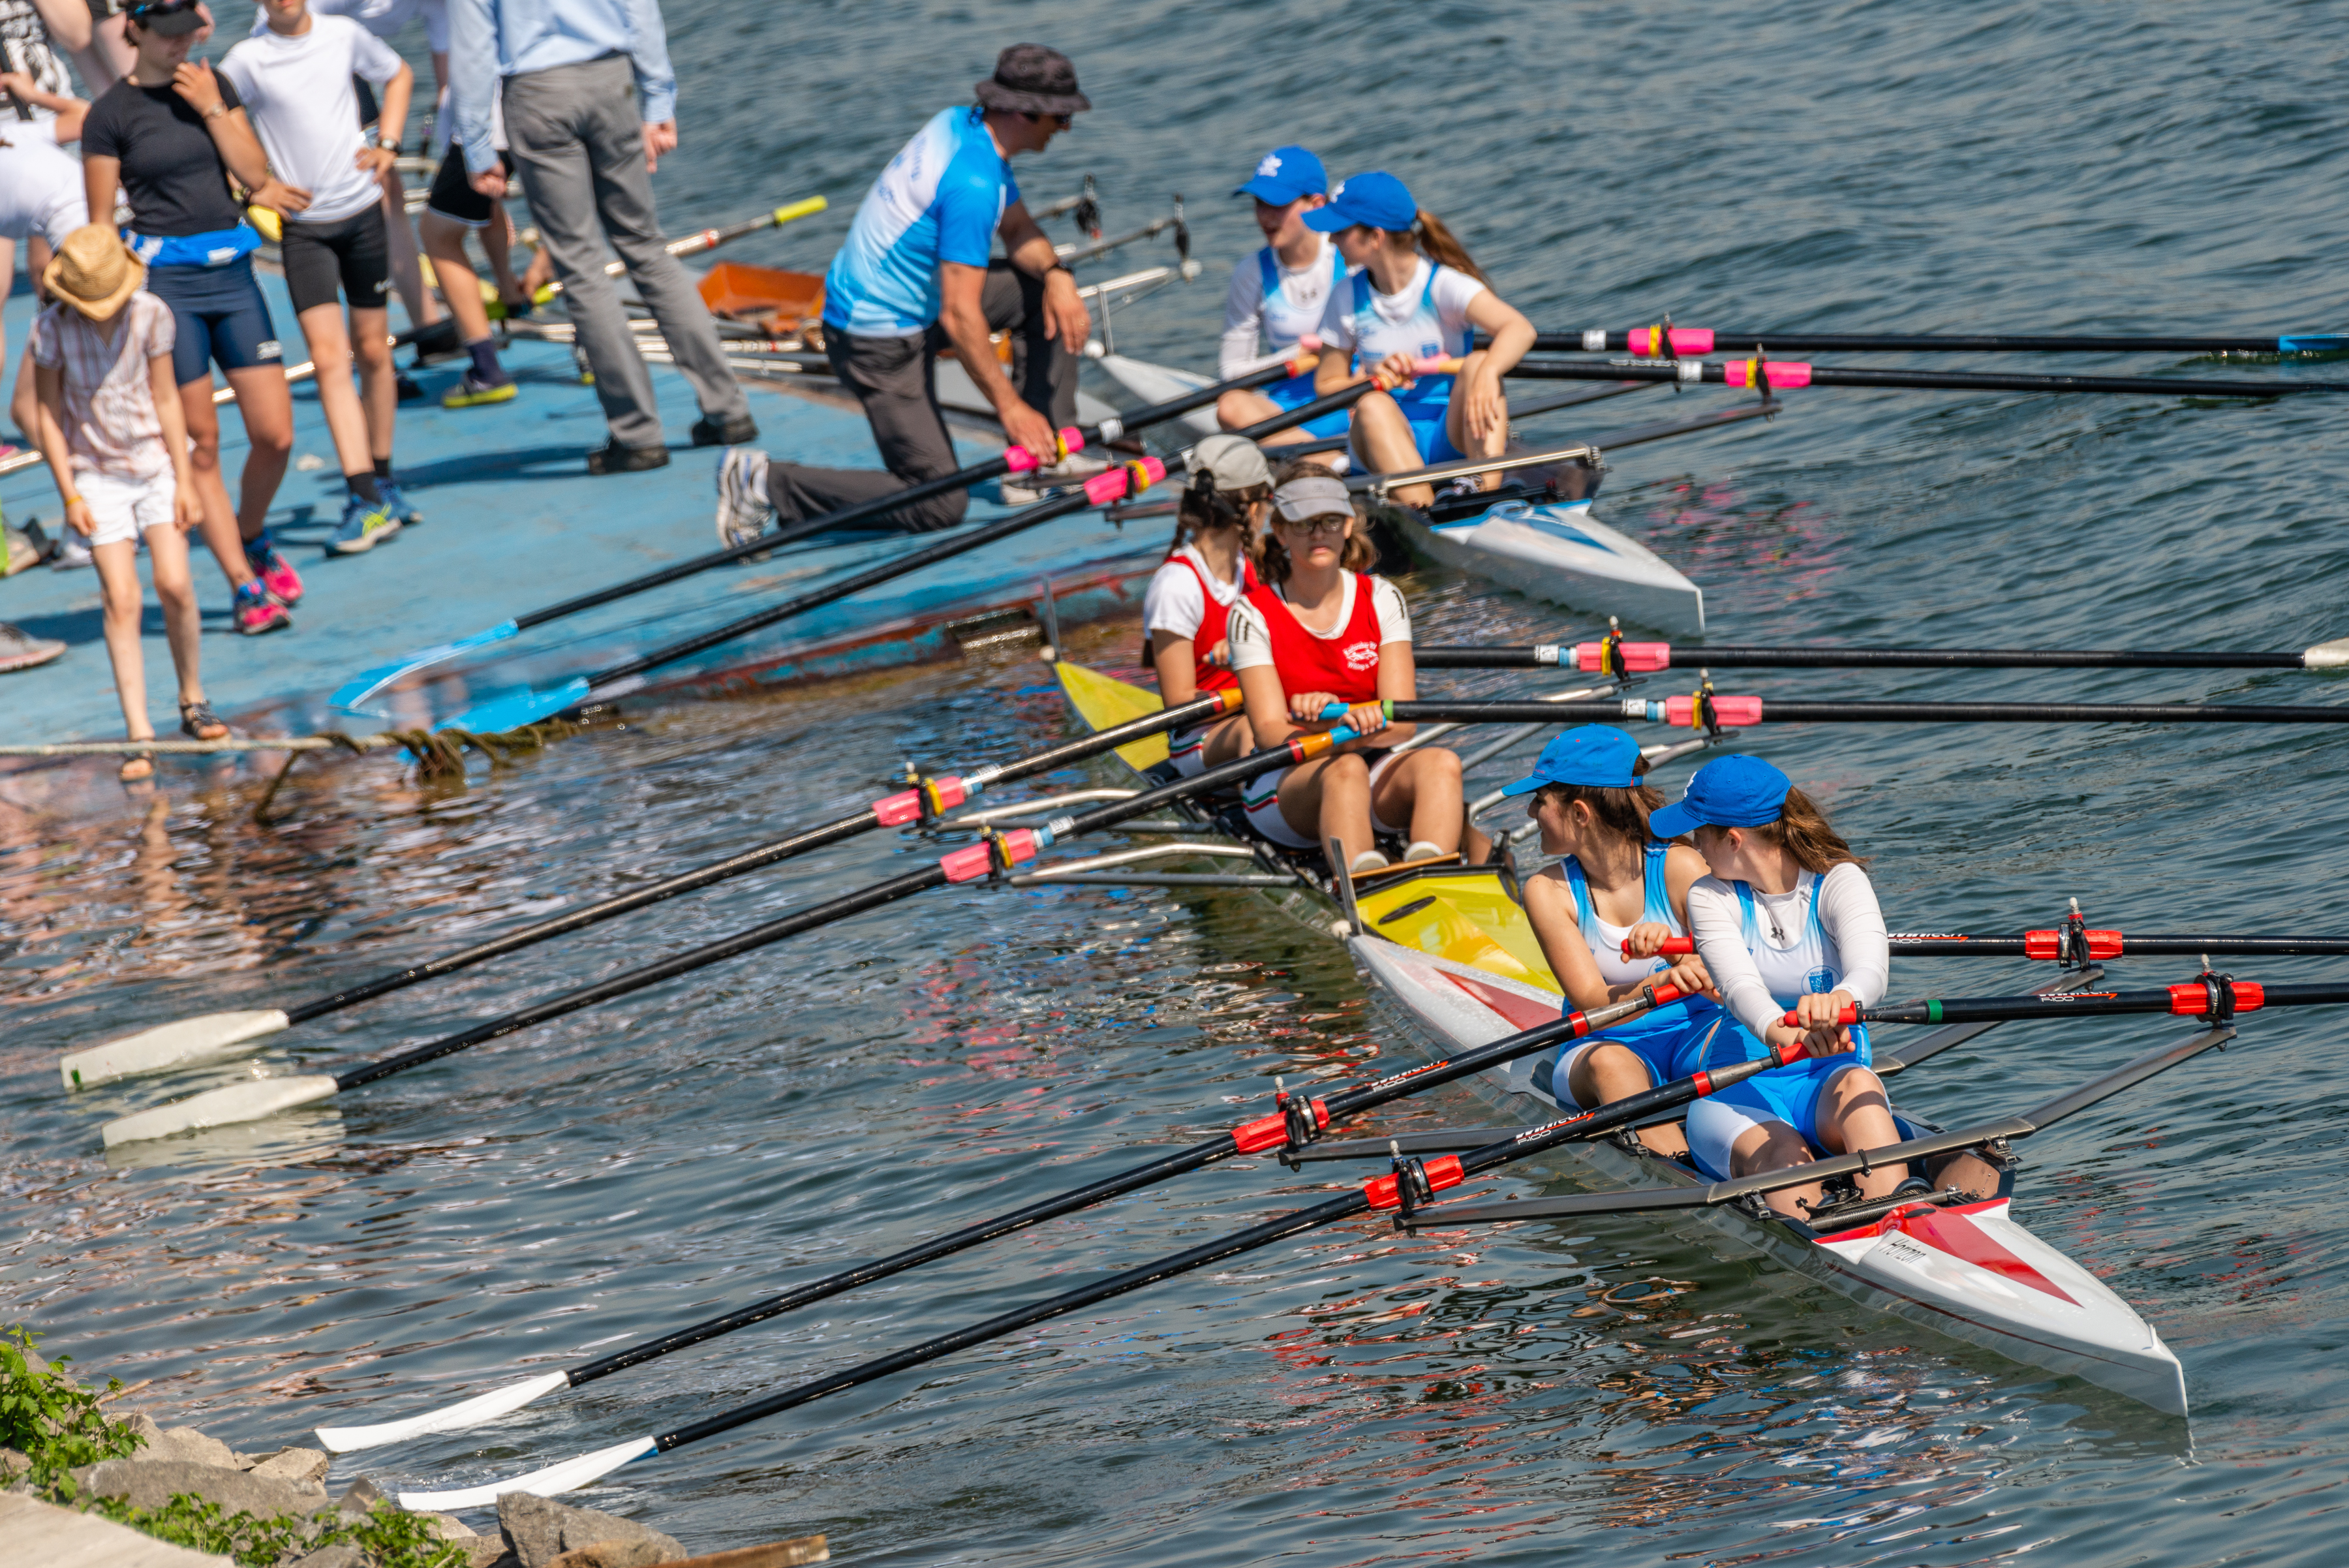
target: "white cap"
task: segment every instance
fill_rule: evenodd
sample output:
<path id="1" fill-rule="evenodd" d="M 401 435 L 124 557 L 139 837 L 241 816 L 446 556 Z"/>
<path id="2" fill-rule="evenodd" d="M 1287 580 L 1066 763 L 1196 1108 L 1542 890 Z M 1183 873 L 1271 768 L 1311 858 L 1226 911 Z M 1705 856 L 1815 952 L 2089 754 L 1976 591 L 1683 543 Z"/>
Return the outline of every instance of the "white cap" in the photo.
<path id="1" fill-rule="evenodd" d="M 1236 434 L 1220 432 L 1202 438 L 1191 450 L 1189 465 L 1195 484 L 1202 473 L 1210 478 L 1217 491 L 1230 492 L 1271 485 L 1272 474 L 1266 458 L 1255 443 Z"/>

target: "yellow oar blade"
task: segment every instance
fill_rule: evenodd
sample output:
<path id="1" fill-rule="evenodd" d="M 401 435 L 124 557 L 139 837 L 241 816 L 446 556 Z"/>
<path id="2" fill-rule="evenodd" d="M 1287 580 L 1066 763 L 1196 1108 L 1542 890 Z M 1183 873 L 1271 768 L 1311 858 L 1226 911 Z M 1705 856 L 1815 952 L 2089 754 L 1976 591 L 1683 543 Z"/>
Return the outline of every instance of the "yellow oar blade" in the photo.
<path id="1" fill-rule="evenodd" d="M 1155 693 L 1064 660 L 1054 666 L 1062 689 L 1081 718 L 1095 732 L 1161 711 L 1164 703 Z M 1169 748 L 1164 735 L 1154 735 L 1118 748 L 1117 754 L 1133 768 L 1141 772 L 1166 760 Z"/>
<path id="2" fill-rule="evenodd" d="M 780 206 L 772 212 L 771 222 L 779 226 L 800 218 L 825 211 L 828 206 L 828 200 L 821 194 Z"/>

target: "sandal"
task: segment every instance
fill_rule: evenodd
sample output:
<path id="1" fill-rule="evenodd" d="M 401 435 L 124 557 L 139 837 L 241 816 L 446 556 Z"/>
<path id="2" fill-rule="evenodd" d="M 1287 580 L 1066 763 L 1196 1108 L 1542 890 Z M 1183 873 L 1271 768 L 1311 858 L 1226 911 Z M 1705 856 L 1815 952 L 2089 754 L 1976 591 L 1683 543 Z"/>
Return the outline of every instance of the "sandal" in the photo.
<path id="1" fill-rule="evenodd" d="M 212 741 L 225 738 L 230 734 L 229 728 L 219 719 L 207 700 L 200 699 L 194 701 L 181 701 L 179 706 L 181 718 L 181 728 L 187 736 L 199 741 Z"/>
<path id="2" fill-rule="evenodd" d="M 121 764 L 118 774 L 119 781 L 125 783 L 143 782 L 151 778 L 154 771 L 151 753 L 141 752 L 129 755 Z"/>

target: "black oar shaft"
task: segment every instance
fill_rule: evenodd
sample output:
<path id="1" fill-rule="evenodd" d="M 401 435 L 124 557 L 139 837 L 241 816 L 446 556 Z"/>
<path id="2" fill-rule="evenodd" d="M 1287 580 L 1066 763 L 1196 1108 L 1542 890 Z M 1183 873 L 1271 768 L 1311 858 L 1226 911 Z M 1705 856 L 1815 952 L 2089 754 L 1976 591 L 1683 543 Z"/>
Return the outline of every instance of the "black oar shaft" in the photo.
<path id="1" fill-rule="evenodd" d="M 2095 723 L 2131 722 L 2349 723 L 2349 706 L 2158 703 L 2065 703 L 1795 701 L 1761 700 L 1760 722 L 1782 723 L 2014 722 Z M 1390 702 L 1390 717 L 1396 722 L 1537 723 L 1662 718 L 1662 704 L 1616 701 L 1561 702 L 1440 701 Z M 1654 713 L 1629 711 L 1632 708 L 1660 710 Z"/>
<path id="2" fill-rule="evenodd" d="M 2176 397 L 2267 398 L 2297 393 L 2349 391 L 2349 382 L 2299 379 L 2262 381 L 2178 377 L 2165 378 L 2040 375 L 1804 366 L 1801 384 L 1817 387 L 2119 394 Z M 1524 360 L 1506 373 L 1510 379 L 1624 380 L 1735 385 L 1721 363 L 1691 361 L 1660 364 L 1584 361 Z"/>
<path id="3" fill-rule="evenodd" d="M 800 520 L 750 541 L 708 554 L 514 618 L 516 628 L 524 630 L 788 544 L 801 538 L 875 518 L 1009 472 L 1009 457 L 999 455 L 969 467 L 818 516 Z M 1258 386 L 1287 378 L 1288 365 L 1272 366 L 1140 410 L 1117 421 L 1122 431 L 1146 429 L 1215 402 L 1225 391 Z M 1102 427 L 1093 426 L 1088 439 L 1099 439 Z"/>
<path id="4" fill-rule="evenodd" d="M 1675 644 L 1671 651 L 1675 667 L 1822 669 L 1961 668 L 1993 669 L 2302 669 L 2305 658 L 2302 653 L 2094 650 L 1777 648 Z M 1414 661 L 1420 669 L 1575 668 L 1572 649 L 1547 645 L 1484 648 L 1433 644 L 1414 649 Z"/>
<path id="5" fill-rule="evenodd" d="M 2116 947 L 2097 943 L 2091 955 L 2096 959 L 2158 956 L 2195 957 L 2205 955 L 2312 956 L 2349 954 L 2349 939 L 2265 935 L 2209 934 L 2118 934 L 2121 940 Z M 2050 930 L 2034 938 L 2019 935 L 1914 935 L 1896 932 L 1889 938 L 1891 950 L 1909 956 L 2023 956 L 2034 958 L 2062 958 L 2061 931 Z"/>
<path id="6" fill-rule="evenodd" d="M 1772 351 L 1827 352 L 1986 352 L 2100 353 L 2167 352 L 2198 354 L 2282 352 L 2286 339 L 2279 336 L 2130 336 L 1872 334 L 1840 334 L 1799 331 L 1763 332 L 1711 329 L 1712 345 L 1700 352 L 1733 354 L 1761 347 Z M 1594 343 L 1590 334 L 1571 331 L 1538 332 L 1532 347 L 1536 352 L 1630 352 L 1633 347 L 1630 331 L 1609 332 L 1603 346 Z"/>
<path id="7" fill-rule="evenodd" d="M 883 824 L 875 806 L 761 844 L 734 856 L 526 927 L 456 952 L 406 968 L 287 1010 L 289 1025 L 305 1023 L 425 981 L 442 976 L 856 836 Z M 1030 777 L 1224 711 L 1220 697 L 1206 697 L 1073 740 L 987 771 L 990 785 Z"/>
<path id="8" fill-rule="evenodd" d="M 2349 985 L 2308 984 L 2282 985 L 2218 980 L 2206 984 L 2199 981 L 2147 990 L 2106 992 L 2057 992 L 2044 996 L 1938 999 L 1847 1011 L 1857 1014 L 1852 1022 L 1898 1023 L 1942 1023 L 2157 1013 L 2187 1016 L 2201 1015 L 2215 992 L 2229 1012 L 2261 1011 L 2281 1007 L 2349 1003 Z"/>
<path id="9" fill-rule="evenodd" d="M 590 691 L 677 661 L 916 570 L 990 545 L 1054 519 L 1093 507 L 1097 504 L 1081 492 L 1018 512 L 982 527 L 894 557 L 873 567 L 761 611 L 587 676 Z M 1367 381 L 1282 413 L 1236 433 L 1252 441 L 1350 406 L 1372 388 Z"/>

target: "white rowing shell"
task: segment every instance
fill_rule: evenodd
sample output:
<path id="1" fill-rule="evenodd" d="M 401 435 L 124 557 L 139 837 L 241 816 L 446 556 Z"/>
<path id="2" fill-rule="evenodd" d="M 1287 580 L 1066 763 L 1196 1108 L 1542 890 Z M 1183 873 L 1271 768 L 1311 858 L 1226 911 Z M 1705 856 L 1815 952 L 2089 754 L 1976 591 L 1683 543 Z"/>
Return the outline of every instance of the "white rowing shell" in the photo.
<path id="1" fill-rule="evenodd" d="M 1701 635 L 1704 629 L 1703 590 L 1651 550 L 1591 517 L 1589 501 L 1539 504 L 1507 500 L 1474 517 L 1433 526 L 1412 515 L 1407 524 L 1413 545 L 1443 564 L 1484 576 L 1523 593 L 1571 608 L 1611 616 L 1681 636 Z"/>

